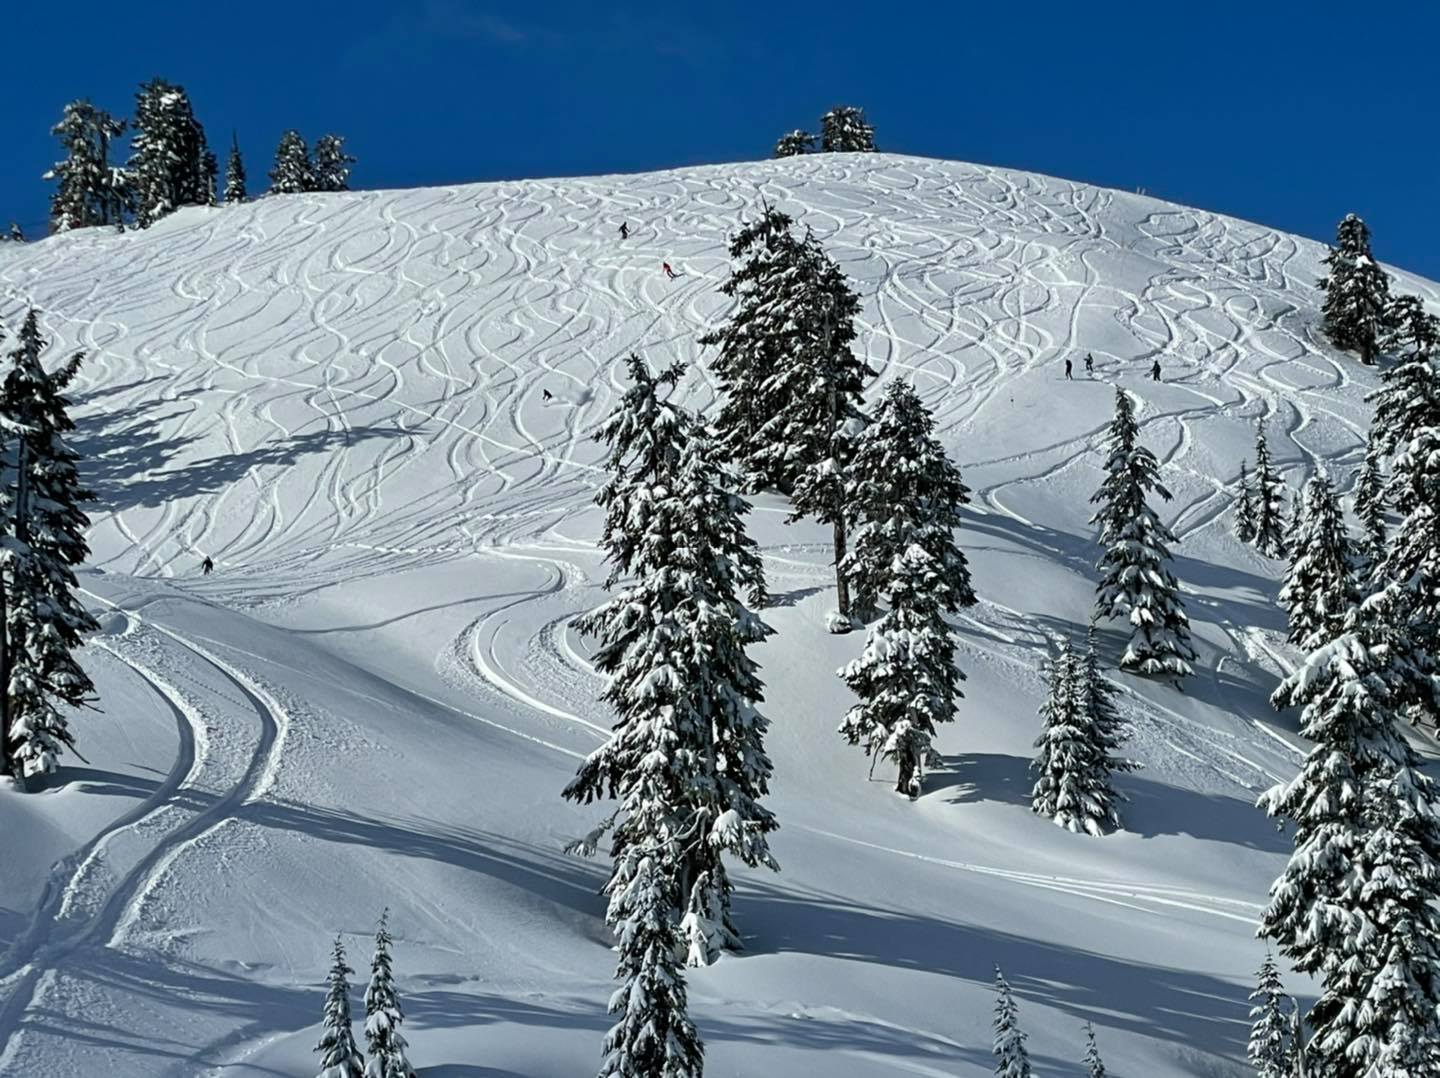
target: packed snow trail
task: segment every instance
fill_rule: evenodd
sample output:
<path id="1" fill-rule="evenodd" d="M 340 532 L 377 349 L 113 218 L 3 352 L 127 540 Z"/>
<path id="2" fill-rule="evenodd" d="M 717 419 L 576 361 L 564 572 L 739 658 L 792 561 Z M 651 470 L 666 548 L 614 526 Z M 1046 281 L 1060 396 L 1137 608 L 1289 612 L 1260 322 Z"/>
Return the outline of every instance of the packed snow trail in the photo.
<path id="1" fill-rule="evenodd" d="M 962 539 L 982 602 L 958 621 L 965 696 L 919 804 L 903 802 L 834 731 L 850 700 L 834 673 L 863 643 L 823 632 L 833 579 L 824 529 L 783 525 L 785 503 L 764 495 L 751 519 L 777 601 L 763 614 L 779 633 L 757 650 L 767 687 L 780 875 L 742 873 L 736 912 L 748 949 L 689 979 L 712 1074 L 988 1074 L 992 965 L 1006 967 L 1043 1070 L 1069 1067 L 1092 1020 L 1115 1073 L 1242 1075 L 1247 982 L 1261 955 L 1251 925 L 1287 849 L 1253 798 L 1295 768 L 1302 748 L 1291 717 L 1272 714 L 1265 699 L 1292 653 L 1273 597 L 1281 568 L 1230 539 L 1232 488 L 1261 416 L 1291 488 L 1322 466 L 1340 483 L 1360 460 L 1375 374 L 1329 348 L 1318 332 L 1319 246 L 1273 230 L 1120 192 L 994 168 L 884 155 L 819 155 L 644 175 L 261 199 L 246 206 L 185 210 L 140 233 L 82 232 L 0 249 L 0 323 L 34 302 L 56 350 L 86 349 L 75 440 L 98 498 L 86 588 L 109 627 L 89 651 L 107 715 L 76 717 L 90 769 L 72 762 L 44 794 L 1 799 L 0 857 L 20 870 L 0 884 L 0 1075 L 288 1075 L 308 1068 L 331 938 L 341 930 L 360 966 L 378 911 L 389 905 L 414 1062 L 439 1078 L 579 1074 L 596 1062 L 613 964 L 599 891 L 606 866 L 560 854 L 600 813 L 564 804 L 558 792 L 612 725 L 574 617 L 601 601 L 595 426 L 619 398 L 626 354 L 690 363 L 680 399 L 711 411 L 717 391 L 694 339 L 726 314 L 727 238 L 764 197 L 816 232 L 864 297 L 859 346 L 881 376 L 912 380 L 975 495 Z M 1141 771 L 1120 777 L 1127 831 L 1098 840 L 1061 831 L 1027 810 L 1042 656 L 1058 634 L 1084 634 L 1096 555 L 1088 519 L 1116 388 L 1128 392 L 1175 500 L 1165 508 L 1201 660 L 1184 689 L 1118 677 Z M 1397 287 L 1436 302 L 1435 286 L 1398 274 Z M 1101 626 L 1107 655 L 1120 651 L 1119 627 Z"/>

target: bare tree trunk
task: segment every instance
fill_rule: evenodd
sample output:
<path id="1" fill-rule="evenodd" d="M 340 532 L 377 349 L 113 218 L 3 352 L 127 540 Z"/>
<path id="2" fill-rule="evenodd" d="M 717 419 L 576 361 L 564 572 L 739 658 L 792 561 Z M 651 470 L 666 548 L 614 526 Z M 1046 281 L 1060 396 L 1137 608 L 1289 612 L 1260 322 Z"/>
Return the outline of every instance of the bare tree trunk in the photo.
<path id="1" fill-rule="evenodd" d="M 843 508 L 838 508 L 833 525 L 833 541 L 837 580 L 837 607 L 840 614 L 847 618 L 851 616 L 848 580 L 841 566 L 846 556 L 847 542 L 846 526 L 844 521 Z"/>

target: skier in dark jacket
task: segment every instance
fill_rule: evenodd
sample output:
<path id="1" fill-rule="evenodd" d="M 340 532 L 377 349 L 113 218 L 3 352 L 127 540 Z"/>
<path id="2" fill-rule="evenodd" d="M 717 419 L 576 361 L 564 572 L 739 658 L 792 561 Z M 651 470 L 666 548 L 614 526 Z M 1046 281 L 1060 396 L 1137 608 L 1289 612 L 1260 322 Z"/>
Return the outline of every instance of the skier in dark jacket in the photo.
<path id="1" fill-rule="evenodd" d="M 628 222 L 622 222 L 619 228 L 620 236 L 622 240 L 627 240 L 629 235 Z"/>
<path id="2" fill-rule="evenodd" d="M 1151 371 L 1152 380 L 1157 381 L 1161 381 L 1161 366 L 1157 357 L 1152 366 Z"/>
<path id="3" fill-rule="evenodd" d="M 542 389 L 542 400 L 547 402 L 553 399 L 553 394 L 547 389 Z"/>
<path id="4" fill-rule="evenodd" d="M 668 279 L 672 280 L 676 279 L 679 275 L 675 273 L 668 262 L 662 262 L 662 269 Z"/>
<path id="5" fill-rule="evenodd" d="M 210 556 L 207 555 L 203 560 L 201 564 L 202 574 L 207 576 L 213 571 L 214 565 L 213 561 Z"/>
<path id="6" fill-rule="evenodd" d="M 1072 369 L 1072 361 L 1068 358 L 1066 358 L 1064 367 L 1065 377 L 1068 380 L 1073 380 Z"/>
<path id="7" fill-rule="evenodd" d="M 1084 361 L 1085 365 L 1086 374 L 1093 374 L 1094 366 L 1093 356 L 1088 351 Z"/>

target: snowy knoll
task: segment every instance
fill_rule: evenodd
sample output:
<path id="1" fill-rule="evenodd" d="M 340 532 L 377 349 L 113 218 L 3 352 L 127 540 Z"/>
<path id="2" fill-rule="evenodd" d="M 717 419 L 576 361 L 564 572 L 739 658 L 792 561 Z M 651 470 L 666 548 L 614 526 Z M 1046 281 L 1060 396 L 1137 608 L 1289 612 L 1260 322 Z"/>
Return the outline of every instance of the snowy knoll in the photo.
<path id="1" fill-rule="evenodd" d="M 709 410 L 716 394 L 695 338 L 725 314 L 726 238 L 765 198 L 817 233 L 865 298 L 860 346 L 885 382 L 911 380 L 975 495 L 961 538 L 981 601 L 960 619 L 965 700 L 937 743 L 947 762 L 912 805 L 835 732 L 851 699 L 835 673 L 863 643 L 823 631 L 833 583 L 825 529 L 785 525 L 781 499 L 759 497 L 751 526 L 766 555 L 777 635 L 756 650 L 767 686 L 780 874 L 735 872 L 747 952 L 690 975 L 690 997 L 712 1075 L 953 1076 L 989 1073 L 993 966 L 1005 967 L 1041 1074 L 1077 1073 L 1088 1020 L 1115 1075 L 1244 1075 L 1245 995 L 1264 953 L 1253 924 L 1289 847 L 1252 802 L 1299 763 L 1294 715 L 1274 715 L 1265 698 L 1294 660 L 1274 598 L 1281 567 L 1232 539 L 1229 508 L 1260 417 L 1291 488 L 1322 467 L 1346 494 L 1361 458 L 1374 375 L 1319 336 L 1320 244 L 1208 213 L 1047 177 L 893 155 L 826 155 L 643 175 L 272 198 L 233 208 L 184 210 L 139 233 L 87 230 L 0 250 L 0 321 L 12 329 L 32 302 L 56 347 L 90 354 L 75 390 L 78 446 L 98 500 L 84 587 L 104 629 L 85 653 L 106 714 L 74 720 L 81 749 L 44 794 L 0 799 L 0 1075 L 136 1078 L 310 1074 L 334 932 L 357 963 L 386 905 L 414 1061 L 429 1078 L 548 1078 L 596 1067 L 613 962 L 598 889 L 606 866 L 560 852 L 598 813 L 563 803 L 559 791 L 611 724 L 572 618 L 601 601 L 594 428 L 624 389 L 624 355 L 691 362 L 680 399 Z M 1185 688 L 1117 676 L 1141 771 L 1121 776 L 1127 831 L 1100 838 L 1067 833 L 1029 812 L 1030 763 L 1045 653 L 1057 637 L 1084 638 L 1097 553 L 1088 521 L 1116 385 L 1134 393 L 1143 439 L 1159 458 L 1199 660 Z M 1399 287 L 1437 301 L 1436 286 L 1400 275 Z M 1101 645 L 1112 662 L 1124 637 L 1102 626 Z"/>

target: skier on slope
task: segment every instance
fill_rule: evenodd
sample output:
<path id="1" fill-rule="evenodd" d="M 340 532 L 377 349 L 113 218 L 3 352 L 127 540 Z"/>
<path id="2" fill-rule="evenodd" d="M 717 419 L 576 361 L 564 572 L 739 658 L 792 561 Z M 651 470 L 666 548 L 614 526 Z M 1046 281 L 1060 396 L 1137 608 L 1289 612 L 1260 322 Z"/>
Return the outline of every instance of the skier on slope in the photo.
<path id="1" fill-rule="evenodd" d="M 542 400 L 547 402 L 553 399 L 553 394 L 547 389 L 542 389 Z"/>
<path id="2" fill-rule="evenodd" d="M 1084 363 L 1085 363 L 1085 370 L 1087 374 L 1093 374 L 1094 366 L 1093 356 L 1087 352 Z"/>
<path id="3" fill-rule="evenodd" d="M 210 556 L 206 555 L 201 564 L 202 574 L 207 576 L 213 571 L 214 565 L 213 561 Z"/>
<path id="4" fill-rule="evenodd" d="M 1151 376 L 1153 381 L 1161 381 L 1161 366 L 1158 357 L 1154 362 L 1151 369 Z"/>
<path id="5" fill-rule="evenodd" d="M 662 267 L 663 271 L 669 280 L 677 279 L 680 275 L 674 272 L 672 268 L 668 262 L 663 262 Z"/>
<path id="6" fill-rule="evenodd" d="M 1064 375 L 1066 380 L 1073 380 L 1072 369 L 1072 359 L 1066 358 L 1064 362 Z"/>
<path id="7" fill-rule="evenodd" d="M 620 236 L 622 240 L 627 240 L 629 235 L 628 222 L 622 222 L 619 228 Z"/>

